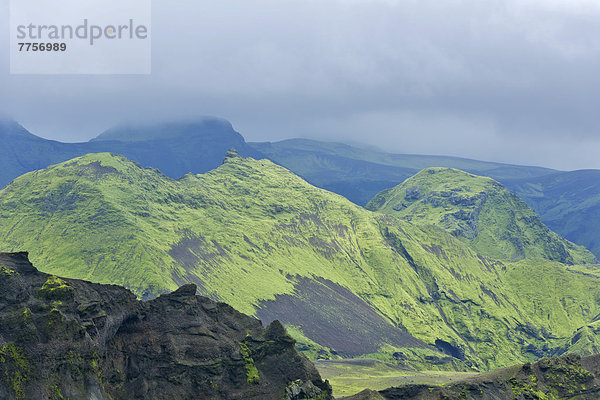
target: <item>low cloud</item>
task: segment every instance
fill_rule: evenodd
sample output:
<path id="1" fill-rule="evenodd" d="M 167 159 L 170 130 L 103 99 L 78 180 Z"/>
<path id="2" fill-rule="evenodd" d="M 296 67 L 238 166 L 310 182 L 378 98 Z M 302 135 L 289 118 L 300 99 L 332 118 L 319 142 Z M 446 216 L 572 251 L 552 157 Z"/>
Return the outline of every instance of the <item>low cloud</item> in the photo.
<path id="1" fill-rule="evenodd" d="M 149 76 L 14 76 L 8 75 L 8 39 L 0 35 L 0 60 L 5 67 L 0 77 L 0 110 L 12 115 L 40 136 L 69 141 L 87 140 L 114 124 L 128 120 L 174 119 L 196 115 L 214 115 L 227 118 L 250 140 L 274 140 L 300 136 L 331 140 L 352 139 L 395 151 L 446 154 L 560 168 L 600 168 L 597 113 L 600 91 L 600 5 L 594 1 L 522 1 L 344 0 L 316 1 L 235 0 L 194 2 L 179 0 L 155 0 L 153 4 L 153 74 Z M 0 0 L 0 15 L 8 15 L 8 1 Z"/>

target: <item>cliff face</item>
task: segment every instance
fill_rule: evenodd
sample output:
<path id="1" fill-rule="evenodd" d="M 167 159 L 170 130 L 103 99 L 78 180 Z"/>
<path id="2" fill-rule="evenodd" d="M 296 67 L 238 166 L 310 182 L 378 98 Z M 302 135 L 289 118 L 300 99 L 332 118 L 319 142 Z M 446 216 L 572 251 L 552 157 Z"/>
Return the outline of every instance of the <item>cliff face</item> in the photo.
<path id="1" fill-rule="evenodd" d="M 140 302 L 127 290 L 116 286 L 100 285 L 78 280 L 63 279 L 38 272 L 28 260 L 26 253 L 0 253 L 0 399 L 188 399 L 331 399 L 331 390 L 327 382 L 323 382 L 314 366 L 294 349 L 294 343 L 277 320 L 264 329 L 259 321 L 241 314 L 229 306 L 196 295 L 196 285 L 187 285 L 172 293 L 147 302 Z"/>

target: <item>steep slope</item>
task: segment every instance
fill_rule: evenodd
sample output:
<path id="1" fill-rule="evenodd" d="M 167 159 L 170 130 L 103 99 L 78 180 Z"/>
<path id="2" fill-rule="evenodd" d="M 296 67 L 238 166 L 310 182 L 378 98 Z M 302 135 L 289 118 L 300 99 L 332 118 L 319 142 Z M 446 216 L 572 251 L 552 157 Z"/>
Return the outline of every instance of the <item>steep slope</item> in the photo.
<path id="1" fill-rule="evenodd" d="M 421 170 L 430 167 L 440 167 L 455 168 L 478 175 L 490 177 L 500 182 L 516 194 L 534 210 L 548 227 L 572 242 L 584 246 L 600 258 L 600 230 L 600 170 L 584 170 L 568 172 L 561 172 L 546 168 L 521 166 L 465 159 L 453 157 L 400 154 L 395 154 L 343 144 L 301 139 L 291 139 L 273 143 L 249 143 L 256 149 L 274 161 L 303 177 L 312 184 L 342 195 L 357 204 L 364 205 L 382 190 L 394 187 Z"/>
<path id="2" fill-rule="evenodd" d="M 546 358 L 534 364 L 517 365 L 465 380 L 463 382 L 446 385 L 442 387 L 425 385 L 410 385 L 392 388 L 377 392 L 367 390 L 357 395 L 342 398 L 346 400 L 474 400 L 524 399 L 555 400 L 564 399 L 593 400 L 600 398 L 600 355 L 583 358 L 573 355 L 568 355 L 557 358 Z"/>
<path id="3" fill-rule="evenodd" d="M 600 258 L 600 170 L 582 170 L 570 172 L 558 173 L 536 178 L 507 180 L 504 182 L 508 188 L 529 204 L 540 216 L 546 225 L 567 239 L 584 246 L 585 246 Z"/>
<path id="4" fill-rule="evenodd" d="M 241 135 L 226 121 L 206 117 L 197 121 L 144 126 L 134 126 L 114 128 L 101 135 L 93 141 L 86 143 L 64 143 L 43 139 L 32 134 L 14 121 L 0 121 L 0 188 L 22 174 L 93 152 L 110 152 L 123 155 L 147 167 L 157 168 L 169 176 L 178 178 L 187 173 L 202 173 L 217 167 L 228 149 L 235 147 L 242 154 L 250 156 L 260 156 L 258 152 L 248 146 Z"/>
<path id="5" fill-rule="evenodd" d="M 417 224 L 430 224 L 440 227 L 471 244 L 480 253 L 494 258 L 516 260 L 524 258 L 541 258 L 569 264 L 592 263 L 595 257 L 585 249 L 565 240 L 547 228 L 531 208 L 493 179 L 478 176 L 455 169 L 441 168 L 427 168 L 394 188 L 383 191 L 370 201 L 366 208 L 376 211 L 392 214 Z"/>
<path id="6" fill-rule="evenodd" d="M 477 254 L 471 247 L 435 226 L 417 226 L 388 215 L 370 212 L 335 194 L 314 187 L 283 168 L 265 160 L 244 159 L 231 152 L 220 168 L 202 175 L 187 175 L 177 181 L 112 154 L 92 154 L 24 175 L 0 192 L 0 249 L 7 251 L 31 250 L 31 257 L 41 270 L 58 275 L 126 286 L 142 298 L 150 298 L 189 282 L 197 284 L 201 294 L 230 304 L 240 311 L 270 321 L 276 318 L 289 325 L 305 347 L 352 356 L 373 353 L 413 366 L 440 365 L 444 367 L 484 369 L 526 361 L 565 350 L 566 341 L 578 328 L 592 323 L 600 311 L 600 279 L 596 267 L 567 266 L 547 260 L 499 261 Z M 541 276 L 548 280 L 548 288 L 538 285 Z M 526 297 L 518 285 L 531 287 Z"/>
<path id="7" fill-rule="evenodd" d="M 261 399 L 286 400 L 305 399 L 324 400 L 331 399 L 331 390 L 308 360 L 295 351 L 293 340 L 285 332 L 280 323 L 275 321 L 264 330 L 260 322 L 237 312 L 227 305 L 197 296 L 195 285 L 187 285 L 172 293 L 148 302 L 140 302 L 128 291 L 122 288 L 60 278 L 38 272 L 29 262 L 25 253 L 12 254 L 0 253 L 0 398 L 5 399 L 150 399 Z"/>
<path id="8" fill-rule="evenodd" d="M 103 154 L 89 156 L 23 176 L 1 192 L 5 200 L 1 221 L 12 228 L 2 230 L 2 248 L 39 248 L 31 255 L 45 270 L 100 282 L 124 284 L 145 298 L 173 289 L 183 282 L 196 282 L 201 288 L 201 292 L 214 298 L 228 301 L 240 310 L 252 315 L 259 306 L 266 313 L 275 295 L 293 294 L 302 277 L 320 276 L 326 279 L 318 284 L 335 289 L 320 300 L 327 302 L 332 292 L 340 307 L 349 304 L 371 307 L 354 292 L 379 292 L 376 274 L 361 252 L 369 248 L 357 244 L 357 230 L 376 243 L 373 252 L 391 264 L 396 257 L 385 245 L 377 221 L 366 212 L 337 196 L 312 187 L 299 178 L 267 161 L 244 160 L 234 155 L 219 170 L 200 176 L 189 175 L 178 181 L 171 180 L 154 170 L 143 169 L 119 156 Z M 369 328 L 387 326 L 378 336 L 358 335 L 362 340 L 346 341 L 339 351 L 352 354 L 377 351 L 388 339 L 396 346 L 427 347 L 373 311 L 361 325 Z M 355 320 L 328 321 L 350 334 Z M 334 312 L 321 319 L 343 318 L 343 314 Z M 340 283 L 353 288 L 352 292 L 338 288 Z"/>

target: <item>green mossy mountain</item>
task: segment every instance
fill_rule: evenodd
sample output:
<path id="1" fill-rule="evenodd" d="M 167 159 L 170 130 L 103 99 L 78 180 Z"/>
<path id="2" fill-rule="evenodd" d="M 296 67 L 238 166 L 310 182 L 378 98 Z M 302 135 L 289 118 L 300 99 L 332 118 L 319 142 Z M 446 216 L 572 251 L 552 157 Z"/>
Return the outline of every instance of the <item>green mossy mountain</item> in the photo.
<path id="1" fill-rule="evenodd" d="M 586 247 L 600 258 L 600 170 L 582 170 L 565 172 L 539 167 L 514 165 L 443 156 L 392 154 L 379 150 L 344 144 L 302 139 L 290 139 L 272 143 L 248 143 L 272 160 L 306 179 L 310 183 L 342 195 L 359 205 L 364 205 L 382 190 L 392 188 L 425 168 L 434 167 L 455 168 L 478 175 L 490 177 L 500 182 L 532 207 L 548 227 L 570 241 Z"/>
<path id="2" fill-rule="evenodd" d="M 55 275 L 125 286 L 142 298 L 152 298 L 187 283 L 197 284 L 199 294 L 228 303 L 241 312 L 262 318 L 267 324 L 276 318 L 287 324 L 309 353 L 349 356 L 369 354 L 420 368 L 486 369 L 534 360 L 575 348 L 582 353 L 597 346 L 594 335 L 577 335 L 578 329 L 593 324 L 600 313 L 600 273 L 596 266 L 569 265 L 544 259 L 514 261 L 481 255 L 466 242 L 435 226 L 415 224 L 389 215 L 369 211 L 336 194 L 315 187 L 287 170 L 269 161 L 241 157 L 231 152 L 220 167 L 202 175 L 187 175 L 177 180 L 113 154 L 92 154 L 24 175 L 0 191 L 0 249 L 6 251 L 28 250 L 39 270 Z M 577 251 L 570 256 L 576 261 Z"/>
<path id="3" fill-rule="evenodd" d="M 474 175 L 460 170 L 448 168 L 427 168 L 393 188 L 382 191 L 367 204 L 368 209 L 394 215 L 416 224 L 428 224 L 440 227 L 457 237 L 467 242 L 479 253 L 493 258 L 516 260 L 527 258 L 534 259 L 546 259 L 567 264 L 583 264 L 595 262 L 595 257 L 583 247 L 575 245 L 559 236 L 544 225 L 536 213 L 524 202 L 493 179 Z"/>
<path id="4" fill-rule="evenodd" d="M 339 143 L 333 143 L 302 139 L 293 139 L 272 143 L 246 143 L 243 137 L 225 120 L 210 117 L 193 120 L 156 124 L 125 125 L 112 128 L 87 143 L 65 143 L 44 139 L 34 135 L 14 121 L 0 119 L 0 188 L 22 174 L 89 153 L 110 152 L 123 155 L 147 167 L 157 168 L 170 177 L 177 178 L 187 173 L 201 173 L 217 168 L 227 150 L 234 147 L 243 155 L 257 158 L 266 157 L 298 174 L 312 184 L 339 194 L 360 205 L 364 205 L 380 191 L 397 185 L 426 167 L 451 167 L 498 180 L 522 199 L 537 212 L 546 225 L 570 241 L 584 246 L 600 257 L 600 187 L 600 170 L 586 170 L 562 172 L 546 168 L 514 165 L 443 156 L 395 154 Z"/>

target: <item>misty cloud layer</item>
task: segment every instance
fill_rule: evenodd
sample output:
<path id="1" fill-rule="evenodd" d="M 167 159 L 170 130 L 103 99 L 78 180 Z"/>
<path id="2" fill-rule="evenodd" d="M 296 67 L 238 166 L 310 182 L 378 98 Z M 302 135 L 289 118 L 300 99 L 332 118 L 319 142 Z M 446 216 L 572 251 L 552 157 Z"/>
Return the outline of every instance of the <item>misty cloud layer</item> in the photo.
<path id="1" fill-rule="evenodd" d="M 0 112 L 14 117 L 39 136 L 66 141 L 83 141 L 122 121 L 174 119 L 199 115 L 213 115 L 229 119 L 248 140 L 275 140 L 298 136 L 329 140 L 343 140 L 367 143 L 393 152 L 445 154 L 567 169 L 600 167 L 600 142 L 598 112 L 600 101 L 600 2 L 568 0 L 445 0 L 305 0 L 301 1 L 255 0 L 155 0 L 153 4 L 153 73 L 149 76 L 20 76 L 8 74 L 8 35 L 0 35 Z M 0 26 L 6 33 L 8 22 L 8 0 L 0 0 Z"/>

